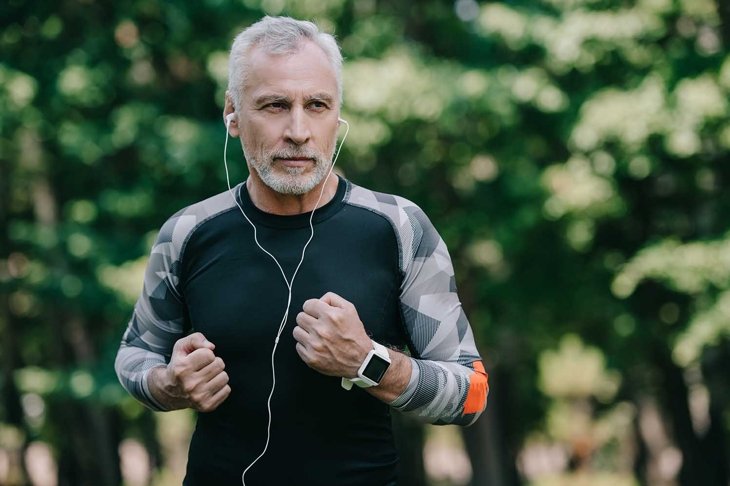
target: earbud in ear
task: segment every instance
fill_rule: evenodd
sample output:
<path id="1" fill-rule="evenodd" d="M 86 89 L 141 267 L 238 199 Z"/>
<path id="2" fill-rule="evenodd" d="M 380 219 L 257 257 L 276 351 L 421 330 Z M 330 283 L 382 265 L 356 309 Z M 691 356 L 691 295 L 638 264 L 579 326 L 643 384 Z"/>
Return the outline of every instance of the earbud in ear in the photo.
<path id="1" fill-rule="evenodd" d="M 235 112 L 233 112 L 226 115 L 226 124 L 227 126 L 231 124 L 232 121 L 233 123 L 235 116 Z"/>
<path id="2" fill-rule="evenodd" d="M 338 121 L 341 123 L 343 123 L 349 126 L 349 124 L 346 120 L 342 118 L 338 118 Z"/>

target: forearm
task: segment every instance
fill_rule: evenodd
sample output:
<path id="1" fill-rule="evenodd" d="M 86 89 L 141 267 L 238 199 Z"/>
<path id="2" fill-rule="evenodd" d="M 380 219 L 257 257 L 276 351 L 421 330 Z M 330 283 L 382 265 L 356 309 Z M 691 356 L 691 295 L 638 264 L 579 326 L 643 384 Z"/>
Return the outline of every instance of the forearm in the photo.
<path id="1" fill-rule="evenodd" d="M 158 402 L 157 398 L 150 389 L 148 377 L 152 370 L 158 367 L 164 367 L 166 363 L 164 356 L 145 349 L 127 344 L 123 342 L 118 351 L 115 363 L 115 370 L 122 386 L 136 399 L 153 410 L 160 411 L 165 409 L 163 404 Z"/>
<path id="2" fill-rule="evenodd" d="M 400 396 L 390 402 L 393 407 L 429 423 L 446 424 L 469 425 L 475 421 L 485 408 L 489 389 L 487 375 L 480 361 L 475 361 L 467 365 L 451 362 L 420 360 L 405 358 L 411 361 L 412 371 L 409 382 Z"/>

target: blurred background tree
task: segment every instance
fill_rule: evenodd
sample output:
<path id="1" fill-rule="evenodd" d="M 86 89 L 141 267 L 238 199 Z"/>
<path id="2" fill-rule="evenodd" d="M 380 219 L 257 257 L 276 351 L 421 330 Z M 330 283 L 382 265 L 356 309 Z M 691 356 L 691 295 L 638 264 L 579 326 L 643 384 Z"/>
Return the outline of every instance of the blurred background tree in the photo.
<path id="1" fill-rule="evenodd" d="M 451 249 L 461 296 L 488 364 L 492 392 L 487 414 L 470 429 L 421 427 L 397 416 L 405 484 L 541 485 L 574 484 L 728 485 L 730 457 L 730 237 L 728 180 L 730 139 L 730 4 L 721 0 L 524 0 L 496 1 L 266 0 L 175 2 L 142 0 L 123 2 L 6 0 L 0 12 L 0 484 L 115 485 L 179 483 L 192 421 L 190 413 L 152 414 L 127 396 L 117 383 L 111 364 L 141 284 L 143 268 L 156 231 L 170 213 L 224 189 L 222 108 L 229 44 L 236 33 L 265 14 L 311 18 L 338 37 L 346 57 L 344 117 L 353 125 L 340 161 L 343 174 L 361 185 L 406 196 L 425 208 Z M 236 180 L 246 177 L 240 155 L 230 152 Z"/>

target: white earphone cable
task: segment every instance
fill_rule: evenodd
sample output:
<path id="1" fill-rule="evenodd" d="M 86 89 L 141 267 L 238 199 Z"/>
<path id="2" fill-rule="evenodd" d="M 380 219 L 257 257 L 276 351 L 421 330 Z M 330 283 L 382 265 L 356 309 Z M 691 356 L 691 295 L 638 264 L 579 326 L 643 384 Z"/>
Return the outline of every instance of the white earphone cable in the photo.
<path id="1" fill-rule="evenodd" d="M 266 442 L 262 451 L 243 472 L 241 477 L 243 486 L 245 486 L 245 475 L 248 471 L 260 458 L 264 456 L 269 446 L 272 417 L 271 408 L 271 401 L 276 386 L 275 355 L 281 334 L 286 325 L 291 304 L 293 283 L 303 262 L 306 251 L 314 235 L 313 217 L 315 212 L 319 207 L 328 180 L 331 174 L 350 129 L 349 123 L 343 119 L 339 119 L 346 124 L 346 131 L 336 151 L 330 168 L 323 182 L 319 197 L 309 217 L 310 235 L 303 248 L 300 259 L 290 279 L 288 279 L 281 265 L 274 255 L 268 251 L 259 243 L 256 226 L 249 218 L 238 201 L 231 187 L 229 172 L 227 165 L 227 146 L 229 136 L 228 132 L 231 121 L 231 113 L 226 118 L 226 134 L 223 157 L 228 190 L 234 202 L 253 229 L 255 244 L 274 261 L 284 280 L 288 290 L 287 305 L 275 338 L 271 356 L 272 382 L 272 387 L 267 400 L 268 421 Z"/>

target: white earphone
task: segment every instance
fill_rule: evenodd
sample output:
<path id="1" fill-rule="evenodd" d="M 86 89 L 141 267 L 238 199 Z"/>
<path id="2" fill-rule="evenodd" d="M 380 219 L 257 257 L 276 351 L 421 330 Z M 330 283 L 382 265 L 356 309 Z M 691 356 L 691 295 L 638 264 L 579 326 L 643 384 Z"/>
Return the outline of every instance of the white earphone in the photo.
<path id="1" fill-rule="evenodd" d="M 313 216 L 321 201 L 324 192 L 325 184 L 323 184 L 318 200 L 310 214 L 309 224 L 310 228 L 310 236 L 302 249 L 300 260 L 290 278 L 287 277 L 281 265 L 274 255 L 265 249 L 259 242 L 257 236 L 257 228 L 247 215 L 238 201 L 231 187 L 227 161 L 228 128 L 235 117 L 235 111 L 225 115 L 226 133 L 223 156 L 228 190 L 236 205 L 253 229 L 255 244 L 274 261 L 284 280 L 288 289 L 287 305 L 275 338 L 271 356 L 272 386 L 267 402 L 268 418 L 266 443 L 261 453 L 244 470 L 241 477 L 243 486 L 245 486 L 245 475 L 252 466 L 266 453 L 270 441 L 272 416 L 271 409 L 271 401 L 276 385 L 275 363 L 274 359 L 280 336 L 286 324 L 291 304 L 293 283 L 303 262 L 306 250 L 314 235 Z M 326 181 L 330 176 L 349 131 L 350 127 L 348 121 L 338 117 L 338 122 L 346 124 L 346 131 L 336 151 L 329 171 L 323 180 Z"/>

